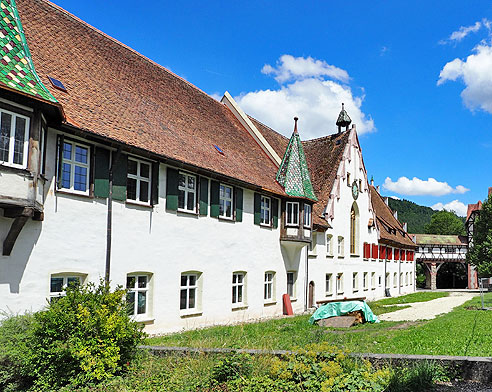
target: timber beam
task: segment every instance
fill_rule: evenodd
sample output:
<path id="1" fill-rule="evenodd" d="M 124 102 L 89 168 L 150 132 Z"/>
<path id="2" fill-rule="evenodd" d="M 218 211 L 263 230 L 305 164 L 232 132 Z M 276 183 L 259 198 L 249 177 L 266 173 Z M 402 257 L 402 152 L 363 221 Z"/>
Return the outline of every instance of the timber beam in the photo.
<path id="1" fill-rule="evenodd" d="M 3 246 L 3 256 L 10 256 L 12 250 L 17 239 L 25 224 L 30 217 L 22 215 L 15 218 L 7 235 L 4 241 Z"/>

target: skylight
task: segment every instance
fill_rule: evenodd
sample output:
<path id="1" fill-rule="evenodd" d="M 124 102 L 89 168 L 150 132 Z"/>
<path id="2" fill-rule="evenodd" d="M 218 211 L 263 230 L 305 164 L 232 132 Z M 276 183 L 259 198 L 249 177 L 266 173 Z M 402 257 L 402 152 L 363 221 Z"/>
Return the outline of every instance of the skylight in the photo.
<path id="1" fill-rule="evenodd" d="M 213 145 L 218 152 L 222 155 L 224 155 L 224 153 L 220 147 L 214 144 L 215 145 Z"/>
<path id="2" fill-rule="evenodd" d="M 67 91 L 65 87 L 61 81 L 52 77 L 48 76 L 48 78 L 53 86 L 58 89 L 63 90 L 61 91 L 67 92 Z"/>

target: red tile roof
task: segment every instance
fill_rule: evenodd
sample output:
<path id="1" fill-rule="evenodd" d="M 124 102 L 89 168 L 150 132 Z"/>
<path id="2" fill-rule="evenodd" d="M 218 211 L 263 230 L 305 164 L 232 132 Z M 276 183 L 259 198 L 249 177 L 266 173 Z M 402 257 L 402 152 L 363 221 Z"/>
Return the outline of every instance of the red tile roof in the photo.
<path id="1" fill-rule="evenodd" d="M 469 220 L 471 215 L 474 211 L 478 211 L 482 209 L 482 202 L 480 201 L 476 202 L 478 203 L 472 204 L 468 204 L 467 212 L 467 216 L 466 221 L 468 221 Z"/>
<path id="2" fill-rule="evenodd" d="M 168 158 L 206 169 L 284 195 L 284 191 L 275 180 L 277 168 L 243 127 L 229 109 L 180 77 L 99 31 L 55 5 L 45 0 L 18 0 L 17 5 L 36 70 L 45 85 L 63 106 L 68 124 L 97 135 Z M 61 81 L 67 88 L 67 93 L 54 89 L 48 81 L 48 75 Z M 224 155 L 217 153 L 214 144 L 223 149 Z"/>
<path id="3" fill-rule="evenodd" d="M 374 186 L 370 185 L 369 187 L 371 192 L 371 201 L 376 215 L 378 230 L 379 228 L 380 237 L 379 242 L 393 246 L 399 246 L 408 248 L 410 247 L 415 248 L 415 244 L 408 233 L 403 230 L 403 225 L 394 217 L 393 212 L 377 191 Z"/>

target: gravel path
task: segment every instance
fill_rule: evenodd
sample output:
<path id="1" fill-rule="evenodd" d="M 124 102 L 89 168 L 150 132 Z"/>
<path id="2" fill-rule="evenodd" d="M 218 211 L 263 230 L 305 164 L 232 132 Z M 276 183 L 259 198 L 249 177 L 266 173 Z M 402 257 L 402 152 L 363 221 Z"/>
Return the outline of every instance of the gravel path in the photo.
<path id="1" fill-rule="evenodd" d="M 455 292 L 451 292 L 449 296 L 425 302 L 406 304 L 411 306 L 411 307 L 378 316 L 379 320 L 390 321 L 406 321 L 427 320 L 432 319 L 441 314 L 450 312 L 454 308 L 461 305 L 472 298 L 480 294 L 477 293 Z"/>

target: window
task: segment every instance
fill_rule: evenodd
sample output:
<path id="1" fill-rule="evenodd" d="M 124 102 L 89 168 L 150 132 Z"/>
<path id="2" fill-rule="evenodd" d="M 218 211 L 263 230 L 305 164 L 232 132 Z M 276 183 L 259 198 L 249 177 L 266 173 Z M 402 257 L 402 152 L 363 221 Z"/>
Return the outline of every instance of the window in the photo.
<path id="1" fill-rule="evenodd" d="M 274 289 L 274 283 L 275 273 L 273 272 L 266 272 L 264 275 L 264 298 L 265 302 L 270 302 L 275 300 Z"/>
<path id="2" fill-rule="evenodd" d="M 338 254 L 340 257 L 344 257 L 344 238 L 341 236 L 339 236 L 338 239 Z"/>
<path id="3" fill-rule="evenodd" d="M 75 142 L 65 141 L 63 144 L 62 161 L 61 188 L 75 192 L 85 194 L 89 194 L 89 179 L 90 157 L 90 151 L 88 146 Z"/>
<path id="4" fill-rule="evenodd" d="M 359 273 L 355 272 L 353 274 L 353 290 L 354 292 L 358 291 L 359 287 L 358 289 L 358 274 Z"/>
<path id="5" fill-rule="evenodd" d="M 228 219 L 232 219 L 233 190 L 231 186 L 223 185 L 225 184 L 220 184 L 219 199 L 219 216 Z"/>
<path id="6" fill-rule="evenodd" d="M 299 222 L 299 203 L 297 202 L 286 202 L 286 225 L 289 226 L 298 226 Z"/>
<path id="7" fill-rule="evenodd" d="M 337 293 L 339 294 L 343 293 L 343 273 L 338 273 L 337 276 Z"/>
<path id="8" fill-rule="evenodd" d="M 326 275 L 325 290 L 326 296 L 332 295 L 332 275 L 333 274 L 329 273 L 327 274 Z"/>
<path id="9" fill-rule="evenodd" d="M 296 273 L 294 272 L 287 272 L 287 293 L 291 298 L 295 298 L 295 289 Z"/>
<path id="10" fill-rule="evenodd" d="M 333 256 L 333 236 L 330 234 L 329 233 L 326 237 L 326 248 L 327 256 Z"/>
<path id="11" fill-rule="evenodd" d="M 359 253 L 358 250 L 358 246 L 357 242 L 358 238 L 358 211 L 357 207 L 354 202 L 354 204 L 351 209 L 350 218 L 350 253 L 351 255 L 355 255 Z"/>
<path id="12" fill-rule="evenodd" d="M 74 285 L 79 285 L 83 283 L 81 276 L 69 275 L 52 275 L 50 279 L 50 302 L 55 298 L 60 297 L 65 295 L 65 291 L 67 287 Z"/>
<path id="13" fill-rule="evenodd" d="M 413 285 L 413 282 L 412 277 L 413 273 L 411 271 L 409 277 L 410 281 L 410 285 Z"/>
<path id="14" fill-rule="evenodd" d="M 400 287 L 403 287 L 404 283 L 403 272 L 401 272 L 400 275 Z"/>
<path id="15" fill-rule="evenodd" d="M 27 168 L 29 131 L 29 118 L 4 110 L 0 110 L 0 163 L 19 168 Z"/>
<path id="16" fill-rule="evenodd" d="M 127 275 L 127 280 L 126 287 L 128 291 L 127 294 L 127 301 L 128 311 L 129 315 L 136 316 L 143 315 L 147 314 L 148 310 L 148 303 L 149 275 Z"/>
<path id="17" fill-rule="evenodd" d="M 408 286 L 409 284 L 409 274 L 407 271 L 405 274 L 405 285 Z"/>
<path id="18" fill-rule="evenodd" d="M 196 176 L 185 173 L 179 172 L 178 191 L 178 210 L 192 212 L 196 212 Z"/>
<path id="19" fill-rule="evenodd" d="M 232 305 L 239 306 L 245 304 L 245 273 L 241 272 L 236 272 L 238 273 L 233 273 L 232 282 Z"/>
<path id="20" fill-rule="evenodd" d="M 260 224 L 265 225 L 270 225 L 271 223 L 271 201 L 270 197 L 267 197 L 262 195 L 261 198 L 260 222 Z"/>
<path id="21" fill-rule="evenodd" d="M 309 204 L 304 204 L 304 227 L 311 227 L 311 226 L 312 206 Z"/>
<path id="22" fill-rule="evenodd" d="M 181 274 L 180 291 L 180 310 L 196 309 L 197 307 L 198 274 Z"/>
<path id="23" fill-rule="evenodd" d="M 347 186 L 351 187 L 349 186 L 351 186 L 350 177 L 350 173 L 347 173 Z"/>
<path id="24" fill-rule="evenodd" d="M 128 158 L 127 177 L 127 200 L 131 200 L 141 202 L 146 204 L 150 204 L 151 169 L 151 165 L 146 162 L 132 158 Z"/>
<path id="25" fill-rule="evenodd" d="M 371 275 L 371 288 L 373 291 L 376 287 L 376 277 L 375 272 L 372 272 Z"/>
<path id="26" fill-rule="evenodd" d="M 363 288 L 364 290 L 368 290 L 369 286 L 369 276 L 367 272 L 364 272 L 363 275 Z"/>
<path id="27" fill-rule="evenodd" d="M 396 288 L 398 283 L 398 276 L 396 272 L 395 271 L 393 278 L 393 284 L 394 288 Z"/>
<path id="28" fill-rule="evenodd" d="M 390 286 L 390 273 L 386 273 L 385 280 L 385 287 L 389 288 Z"/>

